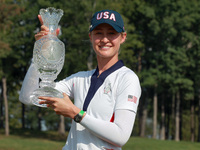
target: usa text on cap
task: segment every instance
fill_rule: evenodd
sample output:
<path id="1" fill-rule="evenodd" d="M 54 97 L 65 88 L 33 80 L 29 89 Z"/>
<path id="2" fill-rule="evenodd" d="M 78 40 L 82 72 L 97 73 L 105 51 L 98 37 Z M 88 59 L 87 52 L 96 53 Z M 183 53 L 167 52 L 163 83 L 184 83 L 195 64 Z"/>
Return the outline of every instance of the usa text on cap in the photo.
<path id="1" fill-rule="evenodd" d="M 90 32 L 94 30 L 97 26 L 103 23 L 106 23 L 110 25 L 118 32 L 122 32 L 126 31 L 124 29 L 124 24 L 123 20 L 121 16 L 118 12 L 111 10 L 103 10 L 96 12 L 93 16 L 91 20 L 90 31 Z"/>

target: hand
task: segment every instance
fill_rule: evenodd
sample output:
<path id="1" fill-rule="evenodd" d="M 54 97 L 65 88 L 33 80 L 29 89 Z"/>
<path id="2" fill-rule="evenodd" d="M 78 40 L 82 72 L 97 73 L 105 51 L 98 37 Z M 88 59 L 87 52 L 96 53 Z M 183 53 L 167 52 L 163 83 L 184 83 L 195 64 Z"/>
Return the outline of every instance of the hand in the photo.
<path id="1" fill-rule="evenodd" d="M 47 107 L 49 107 L 53 109 L 56 113 L 57 114 L 74 119 L 74 116 L 78 114 L 81 110 L 82 109 L 80 109 L 74 105 L 68 96 L 64 92 L 63 94 L 63 98 L 49 97 L 39 97 L 39 99 L 44 100 L 46 101 L 41 101 L 38 103 L 43 104 L 47 104 Z"/>
<path id="2" fill-rule="evenodd" d="M 49 28 L 44 25 L 43 26 L 43 21 L 41 15 L 38 15 L 38 18 L 41 24 L 41 31 L 39 32 L 35 35 L 35 39 L 38 40 L 42 38 L 43 36 L 48 34 L 49 32 Z M 56 35 L 58 35 L 60 31 L 59 27 L 56 31 Z"/>

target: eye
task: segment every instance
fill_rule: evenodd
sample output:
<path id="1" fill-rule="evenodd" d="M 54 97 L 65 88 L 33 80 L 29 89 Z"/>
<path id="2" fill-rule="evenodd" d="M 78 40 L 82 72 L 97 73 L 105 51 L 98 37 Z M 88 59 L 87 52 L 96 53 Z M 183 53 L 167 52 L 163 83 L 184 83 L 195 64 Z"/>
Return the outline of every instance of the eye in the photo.
<path id="1" fill-rule="evenodd" d="M 114 34 L 116 33 L 114 32 L 109 32 L 109 34 L 113 35 Z"/>
<path id="2" fill-rule="evenodd" d="M 94 34 L 103 34 L 101 32 L 97 32 Z"/>

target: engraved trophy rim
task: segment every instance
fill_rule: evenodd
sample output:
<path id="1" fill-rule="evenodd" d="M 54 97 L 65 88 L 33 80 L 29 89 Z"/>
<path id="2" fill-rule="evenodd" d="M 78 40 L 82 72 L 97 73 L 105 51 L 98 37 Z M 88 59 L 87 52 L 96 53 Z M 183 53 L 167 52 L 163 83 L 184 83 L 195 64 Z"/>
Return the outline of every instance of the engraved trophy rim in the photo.
<path id="1" fill-rule="evenodd" d="M 64 14 L 62 9 L 57 9 L 53 7 L 47 7 L 49 8 L 44 9 L 46 8 L 41 8 L 39 12 L 40 15 L 47 13 L 50 13 L 50 16 L 54 11 L 54 13 L 59 14 L 62 16 L 64 15 L 62 14 Z"/>
<path id="2" fill-rule="evenodd" d="M 41 15 L 43 22 L 43 24 L 49 28 L 50 33 L 51 33 L 55 34 L 55 30 L 56 30 L 58 26 L 58 22 L 59 23 L 62 16 L 63 16 L 64 12 L 62 9 L 57 9 L 53 7 L 49 7 L 45 9 L 43 8 L 40 9 L 39 14 Z"/>

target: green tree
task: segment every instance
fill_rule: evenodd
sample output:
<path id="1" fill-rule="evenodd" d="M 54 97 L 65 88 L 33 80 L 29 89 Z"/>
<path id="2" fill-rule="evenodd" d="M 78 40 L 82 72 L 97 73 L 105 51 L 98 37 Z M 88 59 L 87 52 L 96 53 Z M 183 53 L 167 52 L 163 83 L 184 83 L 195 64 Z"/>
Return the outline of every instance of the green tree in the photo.
<path id="1" fill-rule="evenodd" d="M 0 20 L 0 29 L 1 27 L 0 34 L 0 59 L 1 57 L 0 66 L 0 77 L 2 80 L 2 87 L 4 103 L 5 117 L 5 133 L 8 137 L 9 133 L 9 114 L 8 105 L 7 86 L 8 81 L 10 81 L 10 78 L 12 75 L 12 73 L 8 70 L 14 66 L 8 62 L 10 61 L 11 57 L 10 58 L 12 51 L 9 41 L 9 35 L 11 32 L 12 27 L 13 23 L 11 19 L 14 15 L 15 16 L 20 13 L 20 11 L 19 7 L 15 4 L 12 3 L 12 1 L 6 0 L 8 1 L 2 0 L 0 2 L 0 13 L 1 11 Z"/>
<path id="2" fill-rule="evenodd" d="M 92 49 L 88 35 L 90 20 L 94 12 L 103 9 L 112 9 L 121 13 L 125 23 L 125 29 L 127 32 L 127 39 L 121 48 L 120 57 L 128 67 L 135 71 L 139 76 L 142 87 L 142 95 L 139 107 L 139 115 L 137 115 L 134 134 L 138 133 L 142 136 L 145 136 L 145 126 L 147 117 L 154 119 L 154 137 L 158 136 L 158 124 L 160 124 L 160 138 L 165 140 L 166 136 L 171 136 L 179 140 L 186 135 L 190 135 L 190 131 L 182 130 L 191 127 L 191 140 L 194 141 L 196 129 L 194 123 L 195 113 L 200 112 L 200 106 L 198 106 L 200 100 L 199 79 L 199 63 L 200 58 L 199 45 L 199 21 L 200 23 L 199 7 L 200 3 L 195 0 L 190 1 L 188 0 L 179 1 L 167 0 L 164 1 L 160 0 L 156 1 L 138 0 L 131 1 L 127 0 L 122 1 L 118 0 L 104 0 L 100 1 L 94 0 L 86 0 L 68 1 L 62 0 L 56 1 L 52 0 L 46 1 L 41 0 L 33 1 L 34 0 L 26 1 L 23 0 L 15 1 L 1 1 L 0 10 L 2 13 L 0 16 L 0 59 L 0 77 L 6 76 L 8 90 L 9 106 L 12 117 L 11 125 L 18 128 L 20 123 L 16 120 L 21 115 L 17 114 L 20 110 L 14 111 L 14 108 L 21 108 L 22 114 L 22 126 L 27 128 L 36 129 L 41 129 L 41 122 L 44 120 L 48 129 L 57 130 L 59 126 L 63 126 L 65 120 L 65 124 L 70 120 L 57 116 L 52 110 L 39 108 L 35 106 L 24 106 L 20 107 L 20 103 L 16 101 L 16 94 L 19 90 L 23 79 L 31 62 L 34 42 L 35 42 L 34 36 L 40 29 L 40 23 L 37 17 L 40 8 L 54 7 L 64 9 L 64 15 L 60 21 L 61 29 L 61 33 L 58 37 L 65 43 L 66 49 L 65 64 L 62 71 L 58 76 L 58 80 L 62 79 L 78 71 L 85 70 L 90 70 L 96 68 L 95 54 Z M 11 19 L 12 16 L 18 14 L 18 11 L 2 11 L 3 8 L 9 8 L 15 2 L 21 9 L 21 14 Z M 183 123 L 189 119 L 188 113 L 191 112 L 191 125 Z M 176 125 L 178 129 L 175 129 L 175 116 L 177 116 Z M 199 126 L 198 134 L 200 138 L 200 126 Z M 168 135 L 164 133 L 168 130 Z M 198 121 L 200 123 L 200 116 Z M 190 138 L 183 138 L 187 140 Z"/>
<path id="3" fill-rule="evenodd" d="M 140 43 L 141 48 L 136 47 L 137 51 L 138 50 L 142 49 L 143 54 L 142 57 L 142 70 L 140 75 L 141 79 L 141 83 L 144 91 L 153 91 L 152 95 L 154 103 L 153 105 L 154 117 L 153 137 L 156 138 L 157 134 L 157 120 L 161 113 L 157 110 L 162 110 L 161 128 L 162 130 L 161 139 L 165 139 L 164 135 L 165 125 L 165 102 L 161 102 L 164 100 L 168 103 L 173 101 L 168 98 L 173 97 L 175 93 L 177 102 L 176 105 L 176 114 L 177 118 L 176 125 L 177 127 L 176 140 L 179 140 L 180 123 L 181 119 L 180 112 L 184 106 L 184 100 L 192 99 L 193 95 L 193 89 L 192 87 L 193 83 L 192 79 L 188 76 L 187 71 L 189 71 L 191 64 L 190 60 L 188 56 L 188 47 L 193 37 L 194 31 L 191 31 L 194 22 L 197 21 L 195 18 L 197 11 L 197 1 L 191 1 L 193 2 L 187 0 L 183 1 L 174 1 L 170 0 L 164 1 L 151 1 L 139 0 L 137 1 L 124 1 L 124 10 L 125 14 L 128 19 L 128 24 L 131 24 L 133 28 L 135 28 L 133 36 L 135 33 L 136 35 L 134 39 L 139 46 Z M 172 96 L 162 98 L 164 93 L 167 93 Z"/>

